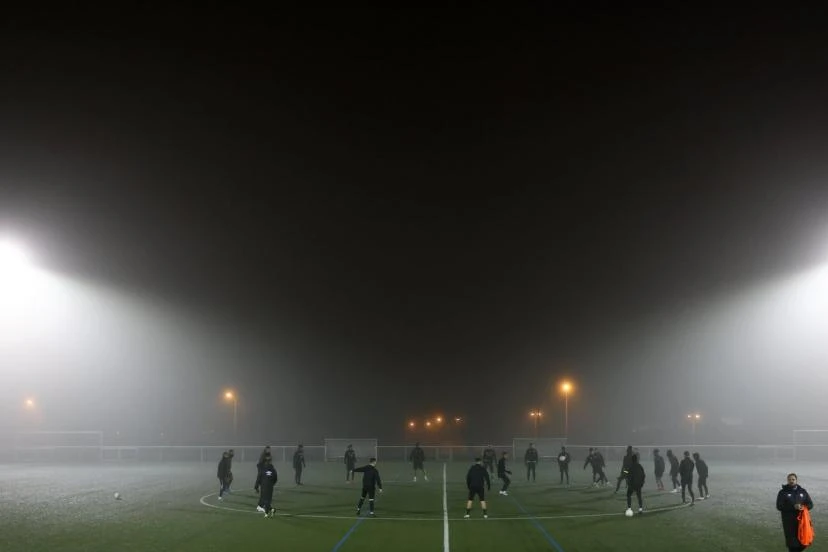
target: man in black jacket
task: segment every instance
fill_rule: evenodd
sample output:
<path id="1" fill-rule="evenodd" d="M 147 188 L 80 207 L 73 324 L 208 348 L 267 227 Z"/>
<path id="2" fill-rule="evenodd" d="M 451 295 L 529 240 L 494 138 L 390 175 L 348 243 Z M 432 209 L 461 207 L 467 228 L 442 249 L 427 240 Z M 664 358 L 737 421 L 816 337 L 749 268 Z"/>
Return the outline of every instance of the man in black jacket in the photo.
<path id="1" fill-rule="evenodd" d="M 261 477 L 260 486 L 261 491 L 257 509 L 260 512 L 265 513 L 265 517 L 275 517 L 275 510 L 272 506 L 272 500 L 274 487 L 278 479 L 276 470 L 273 465 L 271 455 L 269 453 L 262 459 L 260 473 Z"/>
<path id="2" fill-rule="evenodd" d="M 566 451 L 565 446 L 562 446 L 557 458 L 560 474 L 560 484 L 563 484 L 564 480 L 564 477 L 566 477 L 566 485 L 569 486 L 570 482 L 569 478 L 568 467 L 571 460 L 571 455 Z"/>
<path id="3" fill-rule="evenodd" d="M 424 468 L 425 453 L 421 447 L 419 442 L 417 442 L 409 455 L 409 459 L 412 463 L 413 469 L 413 481 L 417 482 L 417 472 L 418 470 L 422 471 L 424 479 L 427 483 L 428 479 L 427 473 Z"/>
<path id="4" fill-rule="evenodd" d="M 469 519 L 474 497 L 478 495 L 484 518 L 487 518 L 487 504 L 485 498 L 485 493 L 484 484 L 489 491 L 491 488 L 491 482 L 488 471 L 483 465 L 481 458 L 475 458 L 475 462 L 470 468 L 467 473 L 466 480 L 468 491 L 469 491 L 464 518 Z"/>
<path id="5" fill-rule="evenodd" d="M 380 474 L 376 468 L 377 458 L 370 458 L 368 465 L 353 469 L 354 473 L 363 473 L 363 486 L 360 499 L 356 509 L 356 514 L 360 515 L 361 509 L 367 496 L 369 500 L 369 515 L 374 516 L 375 514 L 374 510 L 375 492 L 377 488 L 382 494 L 382 484 Z"/>
<path id="6" fill-rule="evenodd" d="M 525 453 L 526 476 L 527 482 L 530 480 L 530 473 L 532 481 L 536 481 L 536 466 L 539 458 L 537 450 L 531 442 Z"/>
<path id="7" fill-rule="evenodd" d="M 218 464 L 217 471 L 217 477 L 220 483 L 219 500 L 223 500 L 224 493 L 229 491 L 230 463 L 229 452 L 225 451 L 222 454 L 222 458 Z"/>
<path id="8" fill-rule="evenodd" d="M 503 482 L 502 488 L 499 492 L 500 495 L 508 496 L 508 488 L 511 481 L 509 477 L 508 477 L 512 472 L 508 470 L 506 465 L 506 461 L 508 454 L 506 451 L 503 451 L 501 457 L 498 462 L 497 467 L 497 472 L 498 478 L 502 480 Z"/>
<path id="9" fill-rule="evenodd" d="M 679 481 L 678 477 L 679 471 L 679 462 L 675 455 L 673 454 L 672 450 L 668 449 L 666 455 L 670 463 L 670 470 L 669 475 L 670 475 L 673 488 L 671 493 L 677 493 L 679 489 Z"/>
<path id="10" fill-rule="evenodd" d="M 293 467 L 295 471 L 295 483 L 298 485 L 302 485 L 302 474 L 303 470 L 306 466 L 305 462 L 304 449 L 303 445 L 299 443 L 298 447 L 293 456 Z"/>
<path id="11" fill-rule="evenodd" d="M 356 454 L 351 444 L 349 444 L 344 454 L 344 461 L 346 468 L 346 483 L 351 483 L 354 477 L 353 472 L 357 459 Z"/>
<path id="12" fill-rule="evenodd" d="M 484 465 L 493 476 L 495 473 L 495 465 L 497 461 L 496 453 L 492 446 L 488 445 L 486 449 L 483 452 L 482 460 Z"/>
<path id="13" fill-rule="evenodd" d="M 261 452 L 256 466 L 257 468 L 257 475 L 256 480 L 254 486 L 254 491 L 258 493 L 261 484 L 262 476 L 262 469 L 266 457 L 271 456 L 271 450 L 269 445 L 264 447 L 263 451 Z"/>
<path id="14" fill-rule="evenodd" d="M 653 451 L 654 471 L 657 488 L 658 490 L 663 491 L 664 487 L 662 478 L 665 470 L 665 463 L 664 459 L 660 454 L 659 448 L 655 448 Z"/>
<path id="15" fill-rule="evenodd" d="M 631 496 L 635 492 L 639 507 L 638 513 L 643 513 L 642 489 L 645 481 L 645 473 L 643 468 L 639 461 L 638 455 L 634 454 L 631 458 L 629 473 L 627 475 L 627 508 L 631 510 Z"/>
<path id="16" fill-rule="evenodd" d="M 626 481 L 628 473 L 632 463 L 632 459 L 633 453 L 631 445 L 628 445 L 626 451 L 625 455 L 622 461 L 622 468 L 621 472 L 618 477 L 615 492 L 616 494 L 619 490 L 622 481 Z"/>
<path id="17" fill-rule="evenodd" d="M 709 491 L 706 483 L 708 476 L 708 467 L 705 461 L 701 459 L 699 453 L 697 452 L 692 454 L 695 461 L 695 465 L 698 475 L 698 480 L 699 500 L 709 499 Z"/>
<path id="18" fill-rule="evenodd" d="M 691 499 L 691 505 L 693 505 L 695 501 L 695 496 L 693 492 L 693 473 L 695 465 L 691 459 L 689 451 L 684 451 L 684 457 L 680 463 L 679 470 L 681 482 L 681 491 L 683 503 L 687 503 L 686 499 L 685 490 L 689 492 Z"/>

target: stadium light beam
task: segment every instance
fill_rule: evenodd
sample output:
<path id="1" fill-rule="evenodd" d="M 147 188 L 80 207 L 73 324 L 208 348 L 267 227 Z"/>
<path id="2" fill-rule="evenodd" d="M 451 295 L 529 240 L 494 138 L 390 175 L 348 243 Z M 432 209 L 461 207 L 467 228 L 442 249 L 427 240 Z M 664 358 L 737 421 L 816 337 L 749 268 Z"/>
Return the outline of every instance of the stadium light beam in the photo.
<path id="1" fill-rule="evenodd" d="M 692 413 L 687 415 L 687 417 L 691 423 L 691 427 L 692 443 L 695 447 L 696 441 L 696 425 L 701 418 L 701 413 Z"/>
<path id="2" fill-rule="evenodd" d="M 565 403 L 564 414 L 564 437 L 568 439 L 568 399 L 569 395 L 573 388 L 572 384 L 568 381 L 564 381 L 561 386 L 561 389 L 564 394 Z"/>
<path id="3" fill-rule="evenodd" d="M 237 394 L 230 390 L 227 390 L 224 394 L 225 399 L 233 402 L 233 426 L 234 440 L 237 436 L 237 413 L 238 399 Z"/>

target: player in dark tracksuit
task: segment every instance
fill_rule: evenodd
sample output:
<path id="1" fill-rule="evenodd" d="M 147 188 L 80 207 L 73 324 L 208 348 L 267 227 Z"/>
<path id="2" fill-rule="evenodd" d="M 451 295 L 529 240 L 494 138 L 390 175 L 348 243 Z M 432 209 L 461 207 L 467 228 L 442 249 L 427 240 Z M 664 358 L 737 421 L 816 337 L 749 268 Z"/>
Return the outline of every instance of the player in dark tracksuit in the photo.
<path id="1" fill-rule="evenodd" d="M 508 495 L 508 488 L 511 481 L 508 475 L 511 475 L 511 471 L 507 469 L 506 462 L 507 457 L 508 453 L 504 451 L 501 456 L 498 462 L 497 467 L 497 477 L 503 481 L 502 489 L 499 492 L 499 493 L 506 496 Z"/>
<path id="2" fill-rule="evenodd" d="M 593 486 L 597 486 L 600 484 L 606 483 L 607 480 L 603 468 L 605 464 L 602 454 L 593 448 L 589 448 L 589 453 L 585 461 L 583 468 L 584 470 L 589 465 L 592 469 L 592 476 Z"/>
<path id="3" fill-rule="evenodd" d="M 257 508 L 257 511 L 265 513 L 265 517 L 275 517 L 275 510 L 272 506 L 272 500 L 274 487 L 278 479 L 276 470 L 272 462 L 272 457 L 268 454 L 262 460 L 260 472 L 261 477 L 260 484 L 260 496 Z"/>
<path id="4" fill-rule="evenodd" d="M 643 468 L 639 461 L 638 455 L 634 454 L 631 458 L 631 462 L 629 472 L 627 475 L 627 509 L 631 508 L 631 497 L 634 492 L 636 495 L 639 507 L 639 513 L 643 513 L 642 488 L 645 481 L 645 473 Z"/>
<path id="5" fill-rule="evenodd" d="M 562 446 L 557 458 L 560 474 L 560 484 L 563 484 L 564 476 L 566 477 L 566 485 L 568 486 L 570 482 L 569 478 L 568 467 L 571 460 L 571 456 L 566 450 L 564 446 Z"/>
<path id="6" fill-rule="evenodd" d="M 679 470 L 679 462 L 675 455 L 673 454 L 672 450 L 668 449 L 666 455 L 670 463 L 670 473 L 671 480 L 673 487 L 671 493 L 677 493 L 679 489 L 679 482 L 678 478 Z"/>
<path id="7" fill-rule="evenodd" d="M 262 467 L 264 463 L 266 457 L 271 456 L 271 450 L 270 446 L 265 446 L 260 456 L 256 465 L 257 469 L 257 475 L 256 480 L 254 486 L 254 491 L 258 493 L 261 484 L 262 472 Z"/>
<path id="8" fill-rule="evenodd" d="M 417 442 L 409 455 L 409 459 L 412 463 L 413 469 L 413 481 L 417 482 L 417 472 L 418 470 L 422 471 L 425 482 L 428 481 L 427 473 L 424 468 L 425 453 L 421 447 L 419 442 Z"/>
<path id="9" fill-rule="evenodd" d="M 295 473 L 295 483 L 298 485 L 302 485 L 301 479 L 303 470 L 306 466 L 305 462 L 304 449 L 302 444 L 300 444 L 295 452 L 293 456 L 293 466 Z"/>
<path id="10" fill-rule="evenodd" d="M 530 473 L 532 481 L 536 481 L 536 467 L 538 460 L 538 451 L 531 442 L 525 453 L 526 477 L 527 481 L 531 480 L 530 479 Z"/>
<path id="11" fill-rule="evenodd" d="M 220 483 L 219 500 L 222 500 L 224 493 L 229 491 L 231 467 L 229 452 L 226 451 L 222 453 L 222 457 L 217 468 L 217 477 Z"/>
<path id="12" fill-rule="evenodd" d="M 487 518 L 487 504 L 485 498 L 485 489 L 491 490 L 491 482 L 488 471 L 483 465 L 481 458 L 475 458 L 475 463 L 470 468 L 467 473 L 466 482 L 469 493 L 466 505 L 466 511 L 464 518 L 469 519 L 474 497 L 478 495 L 484 518 Z"/>
<path id="13" fill-rule="evenodd" d="M 355 451 L 353 449 L 352 445 L 349 444 L 345 452 L 344 457 L 344 463 L 346 467 L 346 482 L 352 482 L 354 477 L 353 472 L 357 459 Z"/>
<path id="14" fill-rule="evenodd" d="M 483 452 L 482 459 L 484 467 L 486 467 L 490 474 L 494 475 L 495 471 L 495 465 L 497 461 L 496 455 L 495 451 L 490 444 Z"/>
<path id="15" fill-rule="evenodd" d="M 665 463 L 664 458 L 660 455 L 658 447 L 653 450 L 654 472 L 658 491 L 659 490 L 664 490 L 663 480 L 662 479 L 665 469 Z"/>
<path id="16" fill-rule="evenodd" d="M 628 445 L 626 451 L 625 455 L 622 461 L 622 468 L 621 472 L 618 477 L 615 491 L 616 493 L 619 491 L 620 487 L 622 481 L 626 481 L 628 473 L 632 463 L 632 459 L 633 453 L 631 445 Z"/>
<path id="17" fill-rule="evenodd" d="M 363 486 L 360 499 L 356 508 L 356 514 L 360 515 L 361 509 L 367 496 L 369 500 L 369 514 L 374 517 L 375 513 L 374 511 L 375 493 L 377 488 L 382 494 L 382 484 L 380 474 L 376 468 L 377 458 L 370 458 L 368 465 L 353 469 L 354 473 L 363 473 Z"/>
<path id="18" fill-rule="evenodd" d="M 699 500 L 709 499 L 709 491 L 706 483 L 708 476 L 708 467 L 705 461 L 701 459 L 699 453 L 693 453 L 693 458 L 695 461 L 695 465 L 698 475 L 698 482 Z"/>
<path id="19" fill-rule="evenodd" d="M 692 460 L 691 460 L 689 451 L 684 451 L 684 457 L 681 462 L 679 468 L 681 483 L 681 493 L 683 502 L 686 503 L 685 489 L 689 492 L 691 499 L 691 506 L 695 501 L 695 495 L 694 495 L 692 482 L 693 478 L 693 473 L 695 466 Z"/>

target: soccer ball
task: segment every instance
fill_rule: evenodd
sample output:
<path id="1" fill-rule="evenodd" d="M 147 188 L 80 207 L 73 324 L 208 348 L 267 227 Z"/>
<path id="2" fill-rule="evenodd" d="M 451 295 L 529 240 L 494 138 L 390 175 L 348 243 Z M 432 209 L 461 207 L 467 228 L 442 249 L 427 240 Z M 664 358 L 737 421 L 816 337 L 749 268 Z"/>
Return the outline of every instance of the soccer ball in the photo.
<path id="1" fill-rule="evenodd" d="M 626 509 L 625 514 L 626 517 L 633 517 L 634 514 L 632 509 L 631 508 L 627 508 L 629 509 Z"/>
<path id="2" fill-rule="evenodd" d="M 120 500 L 121 498 L 121 496 L 119 492 L 115 492 L 114 495 L 114 499 L 116 500 Z"/>

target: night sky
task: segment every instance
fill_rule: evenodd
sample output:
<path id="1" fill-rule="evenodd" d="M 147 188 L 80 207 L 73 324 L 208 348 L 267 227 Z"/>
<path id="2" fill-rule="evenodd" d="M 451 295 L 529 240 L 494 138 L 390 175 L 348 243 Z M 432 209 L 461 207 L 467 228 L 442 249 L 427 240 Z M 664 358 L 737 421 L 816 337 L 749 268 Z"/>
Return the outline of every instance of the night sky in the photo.
<path id="1" fill-rule="evenodd" d="M 734 418 L 744 439 L 757 440 L 745 427 L 825 427 L 828 421 L 779 407 L 783 368 L 802 378 L 789 383 L 808 402 L 824 395 L 826 350 L 784 339 L 764 352 L 751 326 L 758 319 L 737 301 L 828 261 L 828 42 L 822 13 L 697 10 L 662 11 L 467 10 L 331 11 L 287 13 L 228 7 L 191 9 L 137 7 L 109 12 L 11 14 L 0 22 L 0 231 L 24 241 L 40 267 L 109 297 L 79 303 L 110 306 L 72 314 L 97 328 L 84 348 L 42 334 L 24 346 L 8 337 L 0 353 L 0 397 L 13 424 L 32 424 L 12 411 L 27 392 L 41 402 L 40 428 L 122 430 L 127 440 L 196 443 L 226 438 L 230 413 L 220 394 L 228 386 L 240 393 L 240 440 L 319 443 L 323 437 L 378 437 L 386 443 L 425 440 L 505 441 L 532 432 L 529 409 L 549 412 L 540 433 L 559 436 L 563 398 L 553 389 L 566 377 L 577 386 L 570 399 L 571 441 L 686 440 L 685 413 L 704 411 L 708 439 L 728 440 Z M 404 423 L 438 413 L 465 418 L 460 435 L 404 435 Z M 778 311 L 756 307 L 779 323 Z"/>

